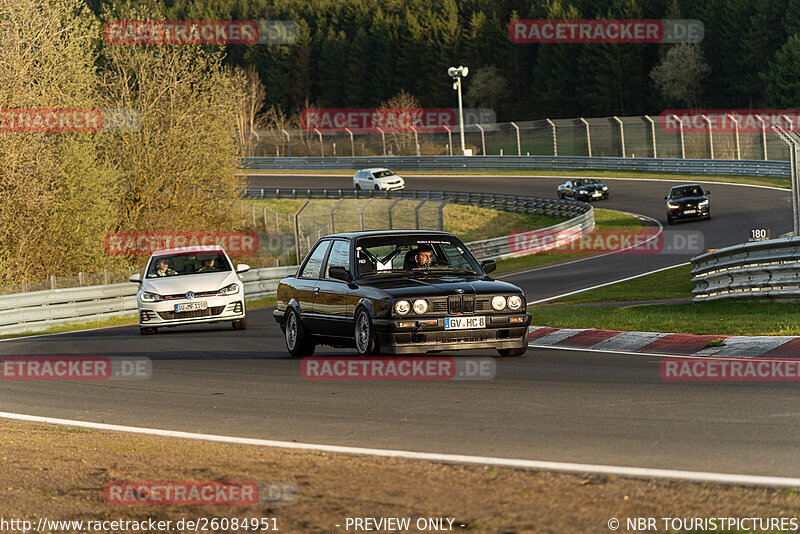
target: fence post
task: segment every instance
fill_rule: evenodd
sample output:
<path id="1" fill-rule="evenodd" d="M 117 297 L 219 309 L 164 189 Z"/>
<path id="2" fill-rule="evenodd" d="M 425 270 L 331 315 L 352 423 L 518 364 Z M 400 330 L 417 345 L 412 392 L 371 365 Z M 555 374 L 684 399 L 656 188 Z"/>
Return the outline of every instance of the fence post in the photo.
<path id="1" fill-rule="evenodd" d="M 414 132 L 416 149 L 416 154 L 418 158 L 420 155 L 420 147 L 418 137 L 418 133 L 415 127 L 414 126 L 410 126 L 413 132 Z"/>
<path id="2" fill-rule="evenodd" d="M 622 157 L 624 158 L 626 157 L 625 142 L 624 130 L 624 126 L 621 120 L 617 116 L 613 116 L 613 117 L 618 123 L 620 127 L 621 140 L 622 148 Z"/>
<path id="3" fill-rule="evenodd" d="M 516 131 L 516 139 L 518 152 L 518 156 L 521 156 L 521 152 L 520 135 L 519 128 L 514 121 L 510 123 L 515 129 Z"/>
<path id="4" fill-rule="evenodd" d="M 345 199 L 341 198 L 332 208 L 330 214 L 331 228 L 331 232 L 329 233 L 335 233 L 335 212 Z M 341 195 L 341 191 L 340 189 L 340 193 Z"/>
<path id="5" fill-rule="evenodd" d="M 384 132 L 380 127 L 376 127 L 377 130 L 381 133 L 383 148 L 383 156 L 387 156 L 386 147 L 385 134 Z"/>
<path id="6" fill-rule="evenodd" d="M 394 208 L 402 199 L 403 198 L 397 198 L 388 208 L 388 219 L 389 229 L 393 229 L 393 225 L 392 212 Z"/>
<path id="7" fill-rule="evenodd" d="M 310 200 L 305 200 L 302 206 L 295 212 L 294 217 L 294 225 L 296 248 L 296 253 L 297 265 L 299 265 L 301 260 L 300 255 L 300 243 L 299 220 L 299 216 L 305 207 L 309 204 Z"/>
<path id="8" fill-rule="evenodd" d="M 738 121 L 733 115 L 729 114 L 726 116 L 730 117 L 734 124 L 735 140 L 737 157 L 737 161 L 741 159 L 739 136 Z"/>
<path id="9" fill-rule="evenodd" d="M 714 159 L 713 135 L 711 122 L 709 118 L 704 114 L 701 114 L 701 117 L 705 119 L 707 123 L 709 131 L 709 137 L 710 155 L 710 159 Z"/>
<path id="10" fill-rule="evenodd" d="M 80 287 L 82 287 L 84 284 L 84 274 L 83 272 L 79 272 L 78 275 L 78 282 Z"/>
<path id="11" fill-rule="evenodd" d="M 318 133 L 320 144 L 321 157 L 324 157 L 324 149 L 322 133 L 316 128 L 314 128 L 314 132 Z"/>
<path id="12" fill-rule="evenodd" d="M 105 285 L 109 285 L 110 283 L 110 278 L 108 268 L 104 269 L 104 283 Z"/>
<path id="13" fill-rule="evenodd" d="M 553 140 L 554 152 L 554 156 L 558 157 L 557 146 L 557 138 L 556 127 L 555 123 L 548 118 L 546 120 L 548 124 L 552 127 Z"/>
<path id="14" fill-rule="evenodd" d="M 348 128 L 344 129 L 349 133 L 350 137 L 351 145 L 351 153 L 352 157 L 355 157 L 354 143 L 354 139 L 352 131 Z"/>
<path id="15" fill-rule="evenodd" d="M 360 217 L 361 231 L 365 230 L 365 224 L 364 213 L 373 199 L 374 198 L 370 198 L 364 205 L 360 211 Z"/>
<path id="16" fill-rule="evenodd" d="M 452 132 L 450 128 L 446 125 L 443 125 L 444 129 L 445 128 L 448 133 L 448 138 L 449 142 L 448 143 L 449 151 L 449 155 L 452 156 L 453 155 L 452 146 Z"/>
<path id="17" fill-rule="evenodd" d="M 678 121 L 680 126 L 681 151 L 681 155 L 682 159 L 685 159 L 685 148 L 684 135 L 683 120 L 678 117 L 678 116 L 673 114 L 672 117 Z"/>
<path id="18" fill-rule="evenodd" d="M 443 210 L 446 205 L 450 202 L 450 199 L 446 199 L 439 205 L 438 210 L 438 214 L 439 218 L 438 223 L 438 228 L 439 232 L 444 230 L 443 215 Z"/>
<path id="19" fill-rule="evenodd" d="M 655 132 L 655 127 L 654 122 L 651 117 L 647 115 L 643 116 L 650 122 L 651 128 L 651 132 L 653 144 L 653 158 L 657 158 L 657 148 Z"/>
<path id="20" fill-rule="evenodd" d="M 789 145 L 790 161 L 790 167 L 792 194 L 793 222 L 793 235 L 796 236 L 800 235 L 800 209 L 799 205 L 800 193 L 798 189 L 798 184 L 800 180 L 798 180 L 798 149 L 800 149 L 800 137 L 797 133 L 791 132 L 786 132 L 781 126 L 772 126 L 772 130 L 778 134 L 781 139 Z"/>
<path id="21" fill-rule="evenodd" d="M 419 211 L 422 206 L 428 201 L 424 200 L 423 200 L 415 207 L 414 211 L 415 215 L 415 229 L 420 229 L 419 218 Z"/>
<path id="22" fill-rule="evenodd" d="M 55 275 L 51 275 L 50 278 L 50 285 L 52 290 L 55 290 L 56 288 L 56 277 Z"/>
<path id="23" fill-rule="evenodd" d="M 760 115 L 755 115 L 762 124 L 762 140 L 764 156 L 764 160 L 767 161 L 768 159 L 767 153 L 766 134 L 766 125 L 764 120 Z"/>
<path id="24" fill-rule="evenodd" d="M 487 155 L 486 152 L 485 140 L 484 129 L 481 125 L 476 123 L 476 127 L 480 130 L 481 134 L 482 146 L 482 155 Z"/>
<path id="25" fill-rule="evenodd" d="M 288 155 L 290 158 L 292 154 L 291 151 L 291 147 L 290 136 L 287 130 L 283 129 L 282 128 L 282 132 L 286 135 L 287 139 L 287 143 Z"/>
<path id="26" fill-rule="evenodd" d="M 591 144 L 590 127 L 589 123 L 584 118 L 580 117 L 580 119 L 584 124 L 586 128 L 586 132 L 588 149 L 588 156 L 592 158 L 592 148 Z"/>

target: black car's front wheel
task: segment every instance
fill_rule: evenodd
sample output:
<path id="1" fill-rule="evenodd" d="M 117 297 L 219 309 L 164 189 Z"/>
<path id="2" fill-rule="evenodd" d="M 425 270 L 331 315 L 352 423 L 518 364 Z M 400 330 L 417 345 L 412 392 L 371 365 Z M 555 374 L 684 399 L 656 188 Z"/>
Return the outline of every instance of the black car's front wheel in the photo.
<path id="1" fill-rule="evenodd" d="M 306 333 L 298 314 L 294 309 L 290 309 L 286 315 L 285 332 L 285 339 L 288 352 L 293 357 L 301 357 L 312 356 L 316 347 L 316 343 Z"/>
<path id="2" fill-rule="evenodd" d="M 369 314 L 366 309 L 362 308 L 357 311 L 355 322 L 355 330 L 354 335 L 357 354 L 361 356 L 367 356 L 377 353 L 377 343 L 374 328 Z"/>

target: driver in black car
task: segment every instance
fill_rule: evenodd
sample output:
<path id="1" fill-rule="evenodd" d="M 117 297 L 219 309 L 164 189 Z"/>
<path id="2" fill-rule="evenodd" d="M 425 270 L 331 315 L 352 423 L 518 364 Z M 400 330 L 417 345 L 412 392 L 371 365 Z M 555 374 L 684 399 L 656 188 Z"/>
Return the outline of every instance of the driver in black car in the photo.
<path id="1" fill-rule="evenodd" d="M 419 245 L 415 251 L 414 260 L 415 263 L 414 268 L 418 269 L 423 268 L 431 267 L 433 264 L 433 253 L 432 248 L 428 245 Z"/>

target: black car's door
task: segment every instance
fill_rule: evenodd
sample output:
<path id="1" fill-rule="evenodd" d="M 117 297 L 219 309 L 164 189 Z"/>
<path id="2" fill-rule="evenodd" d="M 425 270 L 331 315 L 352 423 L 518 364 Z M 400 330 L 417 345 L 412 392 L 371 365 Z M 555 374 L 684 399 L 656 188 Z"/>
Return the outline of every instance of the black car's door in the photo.
<path id="1" fill-rule="evenodd" d="M 317 285 L 313 309 L 320 334 L 337 337 L 353 337 L 353 325 L 352 321 L 357 297 L 347 282 L 330 278 L 330 268 L 336 266 L 351 270 L 349 257 L 350 253 L 350 242 L 346 240 L 334 240 L 322 275 Z"/>
<path id="2" fill-rule="evenodd" d="M 319 322 L 316 318 L 313 310 L 315 294 L 318 290 L 322 267 L 331 244 L 331 240 L 325 240 L 318 243 L 310 253 L 308 259 L 303 266 L 297 277 L 293 282 L 293 290 L 291 296 L 297 300 L 300 310 L 300 314 L 304 327 L 312 332 L 317 333 L 319 326 Z"/>

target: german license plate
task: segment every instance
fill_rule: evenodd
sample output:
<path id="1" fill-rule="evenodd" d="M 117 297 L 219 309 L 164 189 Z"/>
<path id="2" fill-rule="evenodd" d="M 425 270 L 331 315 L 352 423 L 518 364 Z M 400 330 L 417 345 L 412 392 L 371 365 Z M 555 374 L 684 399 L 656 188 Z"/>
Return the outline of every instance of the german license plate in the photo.
<path id="1" fill-rule="evenodd" d="M 598 197 L 602 196 L 602 192 L 597 191 L 593 193 L 593 196 Z"/>
<path id="2" fill-rule="evenodd" d="M 200 301 L 196 302 L 179 304 L 174 304 L 174 312 L 184 312 L 191 311 L 204 310 L 208 308 L 208 305 L 206 301 Z"/>
<path id="3" fill-rule="evenodd" d="M 694 209 L 688 209 L 683 211 L 685 212 L 683 213 L 688 214 L 695 214 L 696 212 L 696 210 Z"/>
<path id="4" fill-rule="evenodd" d="M 469 329 L 484 328 L 486 327 L 485 320 L 485 316 L 476 316 L 474 317 L 451 317 L 445 318 L 444 326 L 445 330 L 458 329 Z"/>

